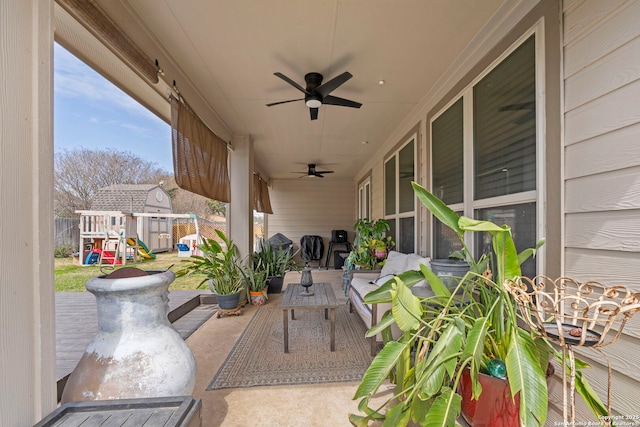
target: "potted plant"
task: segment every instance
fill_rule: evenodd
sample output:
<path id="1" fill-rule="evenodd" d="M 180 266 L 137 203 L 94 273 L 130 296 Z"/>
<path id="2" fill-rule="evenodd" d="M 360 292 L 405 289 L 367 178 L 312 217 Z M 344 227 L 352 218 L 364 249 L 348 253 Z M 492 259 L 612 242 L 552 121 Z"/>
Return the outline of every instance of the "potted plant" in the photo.
<path id="1" fill-rule="evenodd" d="M 491 414 L 487 425 L 544 426 L 547 412 L 548 396 L 546 377 L 549 355 L 557 351 L 538 332 L 521 329 L 515 302 L 503 284 L 508 280 L 520 277 L 520 265 L 535 253 L 545 240 L 540 241 L 536 247 L 517 253 L 509 227 L 459 216 L 441 201 L 414 182 L 414 191 L 422 203 L 445 225 L 452 229 L 461 241 L 465 258 L 469 260 L 470 269 L 451 291 L 430 268 L 421 265 L 421 271 L 407 271 L 367 295 L 364 303 L 391 303 L 392 307 L 366 335 L 373 336 L 382 332 L 386 342 L 367 370 L 353 399 L 361 399 L 359 407 L 366 415 L 350 414 L 350 421 L 357 426 L 366 426 L 372 420 L 384 419 L 384 426 L 407 426 L 410 422 L 424 426 L 454 426 L 463 404 L 460 392 L 468 398 L 476 400 L 489 393 L 487 384 L 481 378 L 485 372 L 501 378 L 501 385 L 508 390 L 504 404 L 493 402 L 475 405 L 488 408 L 498 408 L 498 413 Z M 474 260 L 465 244 L 464 234 L 468 232 L 486 232 L 492 236 L 493 254 L 486 254 Z M 370 400 L 387 377 L 396 385 L 396 392 L 378 408 L 369 408 Z M 596 414 L 602 415 L 604 407 L 582 376 L 577 376 L 578 389 Z M 418 297 L 409 288 L 426 278 L 434 294 L 429 297 Z M 403 333 L 395 340 L 390 339 L 390 325 L 395 324 Z M 467 377 L 465 387 L 461 387 L 463 377 Z M 516 419 L 505 419 L 512 412 Z"/>
<path id="2" fill-rule="evenodd" d="M 208 281 L 211 290 L 216 296 L 220 309 L 232 309 L 238 307 L 242 293 L 245 289 L 244 278 L 242 271 L 242 262 L 239 256 L 238 249 L 232 240 L 228 239 L 223 231 L 215 230 L 220 241 L 204 238 L 202 244 L 197 247 L 203 255 L 192 255 L 189 260 L 184 260 L 188 265 L 176 274 L 180 276 L 191 273 L 201 273 L 205 275 L 201 285 Z"/>
<path id="3" fill-rule="evenodd" d="M 250 299 L 251 303 L 257 306 L 265 304 L 267 299 L 267 281 L 266 270 L 258 268 L 252 261 L 241 268 L 240 272 L 249 291 Z"/>
<path id="4" fill-rule="evenodd" d="M 259 271 L 265 271 L 268 282 L 268 293 L 280 293 L 282 288 L 284 275 L 288 271 L 294 271 L 298 269 L 294 259 L 297 252 L 293 252 L 290 248 L 285 249 L 281 247 L 275 248 L 265 242 L 259 250 L 253 253 L 252 257 L 255 268 Z"/>
<path id="5" fill-rule="evenodd" d="M 385 237 L 385 233 L 390 230 L 390 226 L 387 220 L 381 219 L 374 221 L 365 218 L 357 220 L 354 226 L 356 233 L 353 249 L 345 261 L 349 269 L 372 270 L 379 266 L 383 265 L 388 253 L 396 244 L 389 235 Z"/>

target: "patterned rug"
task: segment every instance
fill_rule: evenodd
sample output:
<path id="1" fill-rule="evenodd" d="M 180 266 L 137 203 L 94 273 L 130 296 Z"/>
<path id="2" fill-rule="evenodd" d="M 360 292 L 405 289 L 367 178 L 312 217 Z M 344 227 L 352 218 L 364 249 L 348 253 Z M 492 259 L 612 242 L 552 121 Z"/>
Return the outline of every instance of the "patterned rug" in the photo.
<path id="1" fill-rule="evenodd" d="M 359 381 L 372 361 L 369 343 L 364 337 L 366 330 L 357 313 L 349 313 L 348 306 L 343 304 L 336 309 L 336 352 L 330 352 L 330 321 L 324 319 L 324 310 L 296 309 L 295 313 L 296 319 L 289 321 L 289 353 L 284 354 L 283 333 L 283 311 L 276 308 L 260 307 L 256 313 L 223 364 L 210 383 L 206 390 L 243 387 Z"/>

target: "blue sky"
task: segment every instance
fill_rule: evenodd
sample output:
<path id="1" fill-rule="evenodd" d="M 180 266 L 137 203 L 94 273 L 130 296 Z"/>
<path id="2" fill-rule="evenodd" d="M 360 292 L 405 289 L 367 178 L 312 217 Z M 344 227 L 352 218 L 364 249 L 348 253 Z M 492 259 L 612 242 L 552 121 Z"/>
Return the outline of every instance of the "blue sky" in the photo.
<path id="1" fill-rule="evenodd" d="M 54 148 L 56 152 L 82 147 L 92 149 L 104 149 L 130 152 L 146 160 L 154 163 L 168 172 L 172 172 L 171 134 L 169 125 L 163 121 L 59 45 L 54 44 Z"/>

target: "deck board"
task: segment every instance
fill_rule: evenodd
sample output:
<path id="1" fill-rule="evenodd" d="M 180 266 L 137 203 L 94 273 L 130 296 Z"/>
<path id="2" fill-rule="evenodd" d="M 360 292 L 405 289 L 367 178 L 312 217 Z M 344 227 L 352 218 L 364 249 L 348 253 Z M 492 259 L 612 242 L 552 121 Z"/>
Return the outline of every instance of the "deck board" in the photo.
<path id="1" fill-rule="evenodd" d="M 59 292 L 55 294 L 56 348 L 56 379 L 60 380 L 72 372 L 87 346 L 98 331 L 96 302 L 93 294 L 86 292 Z M 186 338 L 215 313 L 217 305 L 205 304 L 197 307 L 177 320 L 173 324 L 182 337 Z M 169 312 L 175 310 L 206 291 L 177 291 L 169 292 Z"/>

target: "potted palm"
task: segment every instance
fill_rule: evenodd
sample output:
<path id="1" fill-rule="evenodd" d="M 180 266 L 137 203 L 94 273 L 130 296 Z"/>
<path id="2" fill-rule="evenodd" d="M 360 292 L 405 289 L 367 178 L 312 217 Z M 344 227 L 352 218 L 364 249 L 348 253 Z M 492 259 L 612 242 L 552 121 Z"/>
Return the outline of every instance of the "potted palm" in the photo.
<path id="1" fill-rule="evenodd" d="M 189 260 L 184 260 L 188 265 L 178 272 L 178 276 L 193 273 L 200 273 L 206 275 L 200 285 L 208 282 L 211 290 L 216 296 L 220 309 L 233 309 L 238 307 L 242 294 L 245 290 L 244 277 L 242 273 L 242 262 L 239 255 L 237 246 L 220 230 L 215 230 L 219 240 L 204 238 L 202 244 L 197 247 L 203 255 L 192 255 Z"/>
<path id="2" fill-rule="evenodd" d="M 556 351 L 545 338 L 535 331 L 522 329 L 515 302 L 504 285 L 505 281 L 520 278 L 520 265 L 545 242 L 541 240 L 536 247 L 517 253 L 509 227 L 459 216 L 423 187 L 413 182 L 414 191 L 422 203 L 445 225 L 452 229 L 460 239 L 470 269 L 452 290 L 429 267 L 421 266 L 421 271 L 407 271 L 365 296 L 365 303 L 391 303 L 392 307 L 366 335 L 373 336 L 381 332 L 386 339 L 385 345 L 372 362 L 353 398 L 361 400 L 359 407 L 366 415 L 350 414 L 350 421 L 357 426 L 367 426 L 371 420 L 385 419 L 384 426 L 407 426 L 410 422 L 424 426 L 454 426 L 463 406 L 463 395 L 470 401 L 476 401 L 479 407 L 498 408 L 498 412 L 489 415 L 486 424 L 467 419 L 472 425 L 492 425 L 537 426 L 544 425 L 547 413 L 548 396 L 546 378 L 549 356 Z M 464 235 L 468 232 L 486 232 L 492 236 L 493 253 L 474 260 L 465 244 Z M 501 378 L 501 386 L 507 390 L 505 402 L 480 403 L 479 399 L 489 394 L 489 384 L 483 381 L 484 372 Z M 370 408 L 370 400 L 387 377 L 396 385 L 396 393 L 379 407 Z M 578 389 L 596 414 L 602 415 L 603 405 L 580 375 Z M 416 296 L 411 291 L 412 286 L 427 279 L 434 296 Z M 392 323 L 403 332 L 396 340 L 389 339 Z M 512 414 L 514 418 L 504 419 Z"/>

